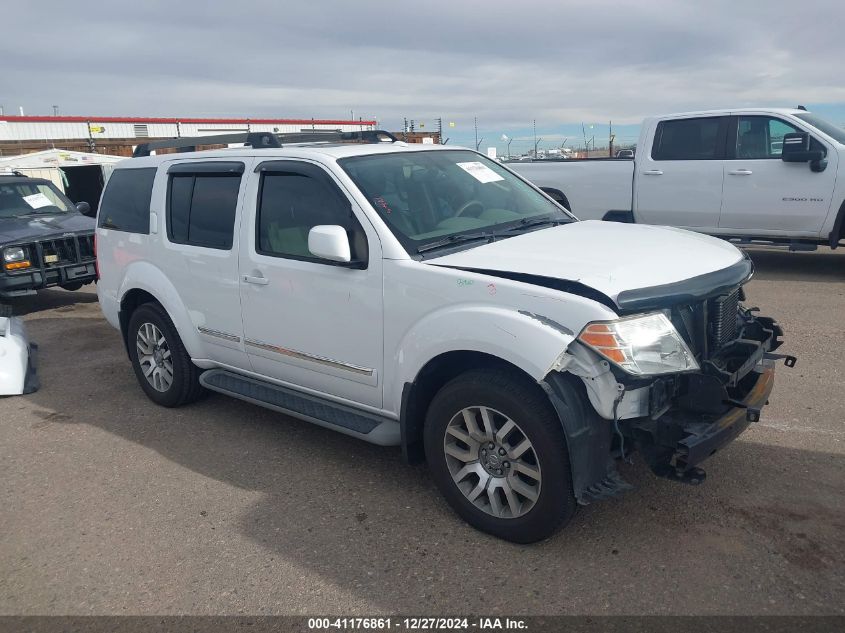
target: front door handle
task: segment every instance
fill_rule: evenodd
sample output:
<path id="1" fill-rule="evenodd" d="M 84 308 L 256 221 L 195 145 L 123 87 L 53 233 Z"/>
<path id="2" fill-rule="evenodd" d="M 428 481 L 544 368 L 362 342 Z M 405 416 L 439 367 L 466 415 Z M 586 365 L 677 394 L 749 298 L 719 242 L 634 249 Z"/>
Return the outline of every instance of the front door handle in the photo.
<path id="1" fill-rule="evenodd" d="M 663 175 L 663 171 L 661 170 L 647 170 L 642 173 L 645 175 Z"/>
<path id="2" fill-rule="evenodd" d="M 270 282 L 268 279 L 262 276 L 257 276 L 243 275 L 243 282 L 259 285 L 266 285 Z"/>
<path id="3" fill-rule="evenodd" d="M 732 170 L 728 172 L 731 175 L 740 175 L 744 176 L 746 175 L 750 175 L 754 172 L 748 169 L 735 169 L 737 170 Z"/>

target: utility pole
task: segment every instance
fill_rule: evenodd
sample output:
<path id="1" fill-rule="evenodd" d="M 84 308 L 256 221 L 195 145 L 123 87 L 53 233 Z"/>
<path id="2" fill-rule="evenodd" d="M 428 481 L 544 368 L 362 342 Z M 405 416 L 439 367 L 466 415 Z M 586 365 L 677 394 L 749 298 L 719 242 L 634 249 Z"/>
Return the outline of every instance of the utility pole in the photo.
<path id="1" fill-rule="evenodd" d="M 538 155 L 538 147 L 540 143 L 543 139 L 541 138 L 537 139 L 536 126 L 536 118 L 533 122 L 534 138 L 534 159 L 537 159 Z"/>
<path id="2" fill-rule="evenodd" d="M 608 156 L 613 158 L 613 148 L 615 137 L 612 131 L 612 120 L 609 123 L 609 152 Z"/>
<path id="3" fill-rule="evenodd" d="M 58 116 L 58 105 L 54 105 L 52 106 L 53 110 L 53 116 L 56 117 Z"/>
<path id="4" fill-rule="evenodd" d="M 437 128 L 438 140 L 440 144 L 443 144 L 442 125 L 442 117 L 438 117 L 436 120 L 437 124 Z"/>
<path id="5" fill-rule="evenodd" d="M 475 142 L 476 148 L 476 152 L 480 146 L 480 144 L 478 138 L 478 136 L 477 117 L 474 117 Z"/>
<path id="6" fill-rule="evenodd" d="M 582 123 L 582 133 L 584 142 L 585 152 L 585 157 L 588 157 L 589 149 L 589 147 L 586 135 L 585 126 L 583 122 Z"/>

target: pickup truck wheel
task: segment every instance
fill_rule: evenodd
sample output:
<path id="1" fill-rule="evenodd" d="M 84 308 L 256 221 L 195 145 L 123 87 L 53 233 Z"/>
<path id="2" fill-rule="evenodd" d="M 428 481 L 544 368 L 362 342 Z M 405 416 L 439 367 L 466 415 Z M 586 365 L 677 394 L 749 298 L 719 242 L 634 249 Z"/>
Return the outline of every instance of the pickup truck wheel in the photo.
<path id="1" fill-rule="evenodd" d="M 536 385 L 514 373 L 496 370 L 478 370 L 461 375 L 446 384 L 434 397 L 427 414 L 424 439 L 427 460 L 436 484 L 454 510 L 474 527 L 510 541 L 528 543 L 547 538 L 574 515 L 576 504 L 572 490 L 568 451 L 561 425 L 551 405 Z"/>
<path id="2" fill-rule="evenodd" d="M 153 303 L 146 303 L 139 307 L 131 316 L 128 329 L 130 358 L 137 378 L 146 395 L 157 404 L 167 407 L 177 407 L 197 400 L 206 393 L 199 383 L 200 370 L 193 364 L 171 320 L 163 308 Z"/>

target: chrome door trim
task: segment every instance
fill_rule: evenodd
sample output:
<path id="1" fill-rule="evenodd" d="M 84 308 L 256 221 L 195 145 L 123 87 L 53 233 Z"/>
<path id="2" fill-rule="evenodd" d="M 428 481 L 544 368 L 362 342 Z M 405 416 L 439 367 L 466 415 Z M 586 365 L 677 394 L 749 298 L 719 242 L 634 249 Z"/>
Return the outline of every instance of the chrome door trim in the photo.
<path id="1" fill-rule="evenodd" d="M 245 338 L 244 340 L 245 344 L 253 347 L 298 359 L 318 363 L 326 366 L 344 370 L 361 375 L 372 376 L 375 369 L 363 367 L 348 363 L 281 347 L 263 342 Z"/>
<path id="2" fill-rule="evenodd" d="M 197 326 L 197 330 L 202 334 L 238 343 L 241 340 L 239 336 L 207 328 L 201 326 Z"/>

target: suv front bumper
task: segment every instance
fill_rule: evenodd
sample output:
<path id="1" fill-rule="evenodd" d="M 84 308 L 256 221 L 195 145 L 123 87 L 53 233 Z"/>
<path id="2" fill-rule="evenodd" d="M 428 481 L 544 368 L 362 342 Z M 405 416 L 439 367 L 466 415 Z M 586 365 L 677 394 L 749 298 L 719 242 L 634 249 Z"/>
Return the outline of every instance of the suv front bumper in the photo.
<path id="1" fill-rule="evenodd" d="M 726 410 L 721 413 L 707 413 L 674 407 L 658 418 L 633 420 L 627 427 L 628 435 L 633 441 L 655 474 L 675 480 L 696 484 L 704 480 L 705 475 L 698 465 L 738 437 L 750 424 L 759 420 L 761 408 L 767 404 L 774 385 L 775 361 L 771 358 L 765 358 L 744 377 L 743 384 L 747 391 L 741 399 L 733 399 L 725 403 Z"/>
<path id="2" fill-rule="evenodd" d="M 96 279 L 96 271 L 94 262 L 76 263 L 48 268 L 41 270 L 37 269 L 10 274 L 0 271 L 0 298 L 9 298 L 33 294 L 37 290 L 49 287 L 75 283 L 88 284 Z"/>
<path id="3" fill-rule="evenodd" d="M 767 404 L 774 385 L 776 359 L 784 359 L 787 366 L 793 366 L 796 358 L 772 353 L 781 343 L 782 330 L 776 322 L 766 317 L 749 316 L 748 338 L 736 340 L 725 346 L 723 357 L 716 362 L 706 362 L 703 371 L 654 381 L 650 388 L 650 416 L 623 421 L 620 426 L 625 437 L 633 442 L 655 474 L 675 480 L 696 484 L 704 480 L 705 473 L 697 466 L 740 435 L 750 424 L 759 420 L 762 408 Z"/>

